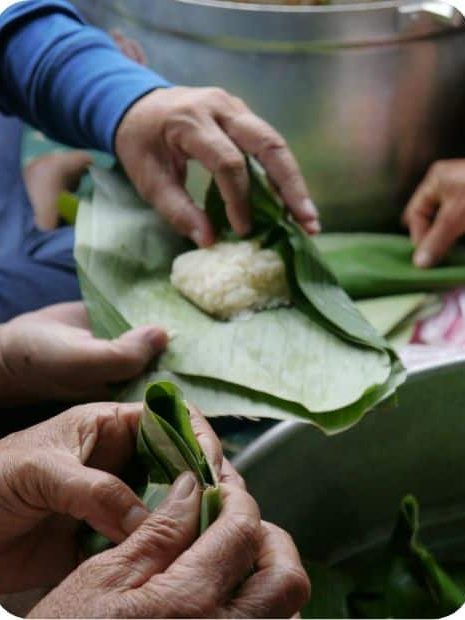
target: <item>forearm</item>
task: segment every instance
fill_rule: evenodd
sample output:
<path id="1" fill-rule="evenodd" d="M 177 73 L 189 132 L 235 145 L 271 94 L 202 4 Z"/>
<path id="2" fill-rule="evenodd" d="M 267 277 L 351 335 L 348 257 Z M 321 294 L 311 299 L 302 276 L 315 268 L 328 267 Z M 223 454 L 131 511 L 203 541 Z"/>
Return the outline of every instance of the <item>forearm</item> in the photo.
<path id="1" fill-rule="evenodd" d="M 41 129 L 54 138 L 73 145 L 113 152 L 114 135 L 121 119 L 128 108 L 143 95 L 156 88 L 169 86 L 168 82 L 153 72 L 124 57 L 109 37 L 100 31 L 85 24 L 70 4 L 58 1 L 28 0 L 16 4 L 0 15 L 0 107 L 4 112 L 15 115 Z"/>

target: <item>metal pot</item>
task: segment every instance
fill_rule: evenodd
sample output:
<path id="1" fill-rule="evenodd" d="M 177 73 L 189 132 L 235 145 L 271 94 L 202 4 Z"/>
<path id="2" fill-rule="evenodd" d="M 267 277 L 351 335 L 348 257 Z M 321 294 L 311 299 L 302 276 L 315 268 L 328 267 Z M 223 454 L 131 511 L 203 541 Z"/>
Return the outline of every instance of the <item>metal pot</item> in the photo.
<path id="1" fill-rule="evenodd" d="M 349 562 L 364 552 L 377 549 L 389 537 L 403 496 L 411 492 L 418 498 L 421 508 L 422 538 L 442 561 L 463 560 L 465 553 L 465 462 L 463 458 L 465 391 L 463 387 L 465 356 L 461 352 L 455 360 L 430 363 L 409 373 L 408 381 L 399 389 L 397 408 L 383 406 L 368 414 L 364 420 L 348 432 L 328 437 L 313 427 L 296 422 L 283 422 L 249 445 L 234 463 L 246 480 L 249 489 L 259 502 L 264 518 L 279 524 L 292 533 L 303 555 L 313 560 L 334 563 Z"/>
<path id="2" fill-rule="evenodd" d="M 76 0 L 75 4 L 82 8 L 97 24 L 105 28 L 120 27 L 143 44 L 151 65 L 175 83 L 191 85 L 219 85 L 243 97 L 252 108 L 279 129 L 290 143 L 302 166 L 326 228 L 340 230 L 384 230 L 398 226 L 399 212 L 413 189 L 433 160 L 460 156 L 465 150 L 465 22 L 459 5 L 439 0 L 384 1 L 361 4 L 343 4 L 331 6 L 283 6 L 229 2 L 217 0 Z"/>

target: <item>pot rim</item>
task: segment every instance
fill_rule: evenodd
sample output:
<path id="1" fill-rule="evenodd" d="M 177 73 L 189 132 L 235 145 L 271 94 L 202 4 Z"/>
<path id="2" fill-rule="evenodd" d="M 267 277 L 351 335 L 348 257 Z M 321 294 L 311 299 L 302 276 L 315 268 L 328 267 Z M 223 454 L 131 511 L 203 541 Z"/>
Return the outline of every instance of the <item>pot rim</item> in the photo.
<path id="1" fill-rule="evenodd" d="M 313 14 L 363 12 L 378 12 L 384 9 L 395 9 L 412 3 L 408 0 L 377 0 L 361 2 L 347 2 L 331 5 L 286 5 L 250 3 L 243 2 L 239 0 L 236 2 L 232 0 L 172 0 L 174 3 L 192 5 L 208 8 L 215 8 L 239 12 L 279 14 Z"/>

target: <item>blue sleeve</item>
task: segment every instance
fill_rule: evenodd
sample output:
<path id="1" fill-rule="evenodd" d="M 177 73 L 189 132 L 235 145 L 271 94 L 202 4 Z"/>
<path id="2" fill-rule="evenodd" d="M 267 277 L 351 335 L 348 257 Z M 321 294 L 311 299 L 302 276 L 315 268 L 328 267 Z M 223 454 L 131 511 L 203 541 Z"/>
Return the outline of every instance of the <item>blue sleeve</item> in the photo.
<path id="1" fill-rule="evenodd" d="M 92 148 L 112 153 L 116 130 L 127 109 L 137 100 L 154 89 L 171 86 L 167 81 L 152 71 L 126 58 L 107 35 L 85 23 L 70 3 L 62 1 L 23 0 L 0 14 L 0 108 L 4 113 L 17 116 L 42 130 L 53 138 L 77 147 Z"/>

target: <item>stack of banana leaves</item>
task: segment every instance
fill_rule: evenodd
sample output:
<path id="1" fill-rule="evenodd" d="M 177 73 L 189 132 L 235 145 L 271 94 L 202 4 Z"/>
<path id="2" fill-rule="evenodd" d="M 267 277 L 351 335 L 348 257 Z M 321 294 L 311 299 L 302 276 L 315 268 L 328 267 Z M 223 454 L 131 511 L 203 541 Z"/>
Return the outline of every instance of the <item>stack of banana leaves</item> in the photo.
<path id="1" fill-rule="evenodd" d="M 181 295 L 169 282 L 173 260 L 193 247 L 166 225 L 152 208 L 141 202 L 126 179 L 116 171 L 93 170 L 94 191 L 90 199 L 80 203 L 77 222 L 75 251 L 82 291 L 88 307 L 95 333 L 104 337 L 115 337 L 129 328 L 148 323 L 157 323 L 170 334 L 170 345 L 154 369 L 138 381 L 126 387 L 119 397 L 126 400 L 139 399 L 148 380 L 170 380 L 181 388 L 187 400 L 192 401 L 208 415 L 232 415 L 253 418 L 298 419 L 312 423 L 329 434 L 345 430 L 356 423 L 377 404 L 393 396 L 406 376 L 395 351 L 352 302 L 322 258 L 314 242 L 287 215 L 286 211 L 265 183 L 259 171 L 250 162 L 251 202 L 253 218 L 253 237 L 264 247 L 277 251 L 284 262 L 292 305 L 253 313 L 244 320 L 223 321 L 210 316 Z M 235 240 L 226 217 L 225 206 L 213 182 L 208 192 L 205 207 L 214 223 L 218 239 Z"/>

